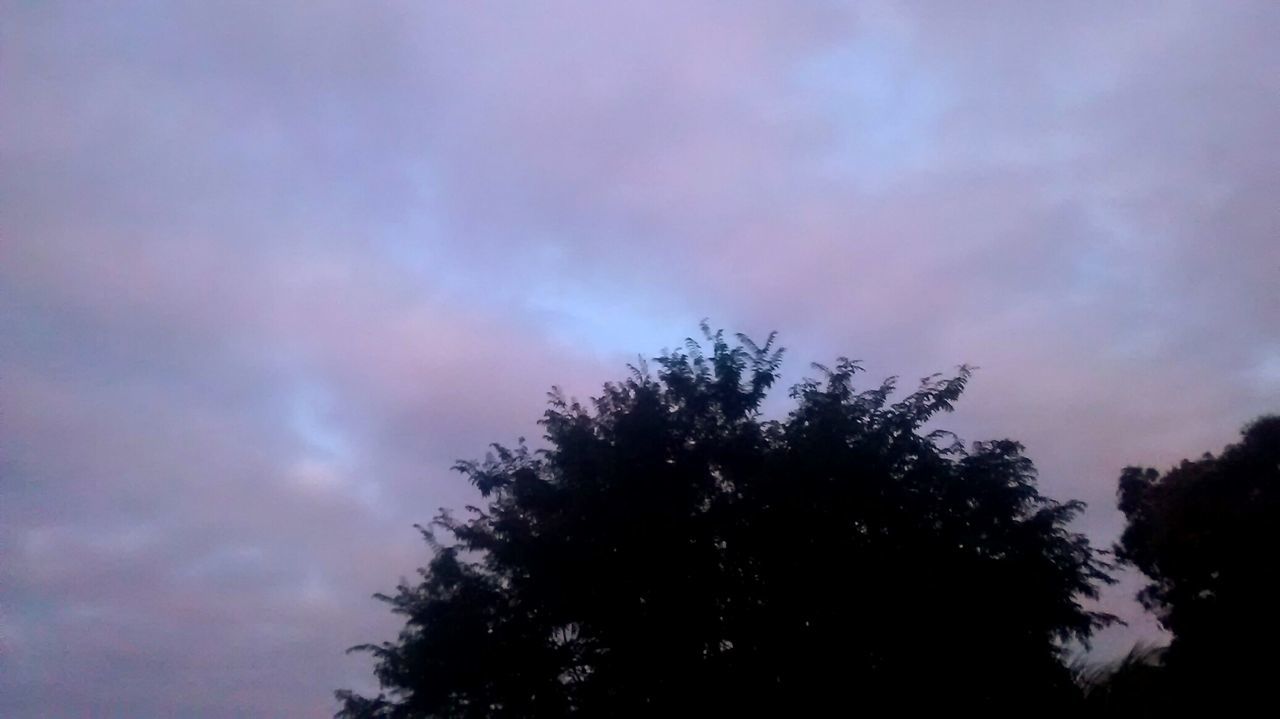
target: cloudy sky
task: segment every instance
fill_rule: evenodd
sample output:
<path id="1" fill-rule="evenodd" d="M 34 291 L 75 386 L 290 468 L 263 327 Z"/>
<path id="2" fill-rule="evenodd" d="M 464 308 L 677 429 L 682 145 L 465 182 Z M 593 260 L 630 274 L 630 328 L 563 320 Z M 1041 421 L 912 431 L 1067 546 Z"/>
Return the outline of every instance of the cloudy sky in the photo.
<path id="1" fill-rule="evenodd" d="M 0 716 L 326 717 L 335 687 L 369 688 L 369 662 L 344 648 L 393 636 L 398 624 L 369 594 L 390 588 L 427 558 L 412 524 L 471 497 L 452 461 L 481 455 L 488 443 L 532 435 L 552 383 L 584 397 L 637 356 L 679 344 L 701 320 L 757 335 L 778 329 L 796 379 L 811 359 L 863 358 L 872 382 L 892 373 L 912 378 L 969 361 L 982 368 L 948 425 L 970 440 L 1011 436 L 1026 443 L 1048 494 L 1091 504 L 1079 525 L 1105 546 L 1119 531 L 1113 481 L 1126 463 L 1164 465 L 1228 443 L 1246 420 L 1280 408 L 1280 11 L 1274 2 L 691 2 L 56 2 L 0 0 Z M 1100 652 L 1122 650 L 1155 630 L 1126 597 L 1131 581 L 1106 601 L 1134 623 L 1099 639 Z"/>

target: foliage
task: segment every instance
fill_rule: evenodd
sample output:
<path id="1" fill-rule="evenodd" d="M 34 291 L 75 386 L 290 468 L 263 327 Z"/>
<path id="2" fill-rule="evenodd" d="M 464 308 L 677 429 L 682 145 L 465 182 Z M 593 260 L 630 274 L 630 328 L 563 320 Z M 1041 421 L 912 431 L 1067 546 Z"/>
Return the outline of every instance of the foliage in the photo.
<path id="1" fill-rule="evenodd" d="M 487 500 L 461 520 L 444 511 L 424 534 L 435 552 L 417 584 L 403 583 L 386 600 L 407 622 L 397 641 L 355 648 L 373 653 L 384 694 L 368 699 L 341 691 L 342 717 L 485 717 L 796 714 L 892 701 L 899 709 L 972 708 L 1011 712 L 1042 701 L 1040 714 L 1066 709 L 1075 689 L 1061 649 L 1110 619 L 1081 606 L 1109 576 L 1087 539 L 1066 527 L 1081 503 L 1059 503 L 1038 494 L 1034 467 L 1017 442 L 1003 440 L 964 445 L 951 433 L 923 428 L 959 398 L 971 371 L 924 379 L 916 390 L 895 401 L 895 380 L 857 391 L 858 363 L 843 358 L 790 390 L 795 407 L 781 421 L 762 418 L 760 406 L 778 378 L 783 350 L 739 336 L 734 343 L 704 327 L 708 349 L 693 341 L 656 359 L 656 376 L 643 364 L 584 406 L 553 391 L 543 421 L 548 449 L 496 446 L 486 460 L 457 465 Z"/>
<path id="2" fill-rule="evenodd" d="M 1153 469 L 1126 467 L 1119 480 L 1119 506 L 1129 522 L 1118 546 L 1118 555 L 1141 570 L 1151 581 L 1138 597 L 1174 635 L 1165 663 L 1180 691 L 1202 697 L 1240 697 L 1263 691 L 1275 674 L 1275 649 L 1280 646 L 1280 628 L 1274 618 L 1280 595 L 1280 459 L 1280 415 L 1260 418 L 1245 429 L 1241 442 L 1227 447 L 1218 457 L 1206 453 L 1200 460 L 1185 460 L 1163 475 Z"/>
<path id="3" fill-rule="evenodd" d="M 1166 648 L 1139 644 L 1119 660 L 1108 664 L 1091 666 L 1083 665 L 1077 668 L 1077 682 L 1082 689 L 1084 714 L 1097 717 L 1125 717 L 1129 719 L 1154 719 L 1167 716 L 1180 708 L 1168 683 L 1169 676 L 1163 664 Z"/>

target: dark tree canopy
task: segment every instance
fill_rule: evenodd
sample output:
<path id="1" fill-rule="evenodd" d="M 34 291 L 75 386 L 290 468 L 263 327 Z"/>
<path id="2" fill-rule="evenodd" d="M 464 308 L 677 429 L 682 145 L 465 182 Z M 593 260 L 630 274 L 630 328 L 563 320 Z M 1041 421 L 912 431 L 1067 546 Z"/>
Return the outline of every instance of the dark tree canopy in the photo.
<path id="1" fill-rule="evenodd" d="M 1276 619 L 1280 598 L 1280 415 L 1258 419 L 1244 430 L 1242 442 L 1227 447 L 1218 457 L 1208 454 L 1195 461 L 1185 460 L 1163 475 L 1153 469 L 1126 467 L 1119 480 L 1119 506 L 1129 522 L 1118 546 L 1119 557 L 1136 565 L 1151 581 L 1138 597 L 1174 636 L 1164 661 L 1178 691 L 1201 697 L 1245 696 L 1263 690 L 1274 702 L 1272 684 L 1280 665 L 1280 624 Z"/>
<path id="2" fill-rule="evenodd" d="M 1034 467 L 1017 442 L 1002 440 L 964 446 L 950 433 L 922 428 L 959 398 L 971 372 L 926 378 L 916 390 L 895 400 L 894 381 L 855 390 L 858 363 L 843 359 L 790 390 L 795 406 L 781 421 L 762 418 L 760 405 L 778 377 L 782 350 L 707 331 L 707 342 L 657 357 L 654 374 L 642 365 L 585 406 L 553 392 L 543 420 L 548 449 L 496 447 L 485 461 L 457 465 L 487 500 L 462 519 L 443 512 L 425 534 L 435 553 L 417 583 L 404 583 L 386 600 L 407 622 L 397 641 L 358 648 L 372 652 L 384 694 L 370 699 L 339 691 L 344 717 L 793 716 L 827 708 L 871 708 L 880 700 L 902 710 L 942 706 L 1008 712 L 1065 710 L 1075 688 L 1063 661 L 1063 642 L 1083 639 L 1109 618 L 1081 607 L 1107 577 L 1107 566 L 1068 524 L 1082 505 L 1052 501 L 1037 492 Z"/>

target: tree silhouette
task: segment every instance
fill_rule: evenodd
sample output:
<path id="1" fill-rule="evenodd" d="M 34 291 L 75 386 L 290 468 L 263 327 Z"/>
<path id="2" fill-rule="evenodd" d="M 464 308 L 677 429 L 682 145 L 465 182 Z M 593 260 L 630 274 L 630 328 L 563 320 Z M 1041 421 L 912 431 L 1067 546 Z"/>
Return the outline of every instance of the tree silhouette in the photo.
<path id="1" fill-rule="evenodd" d="M 1187 700 L 1220 706 L 1226 702 L 1251 701 L 1270 689 L 1277 667 L 1276 651 L 1280 648 L 1280 627 L 1275 616 L 1280 597 L 1280 415 L 1259 418 L 1244 430 L 1242 442 L 1227 447 L 1218 458 L 1206 453 L 1200 460 L 1185 460 L 1163 475 L 1153 469 L 1126 467 L 1119 480 L 1119 506 L 1129 522 L 1118 545 L 1118 556 L 1138 567 L 1151 581 L 1138 596 L 1174 636 L 1163 663 L 1170 675 L 1169 686 Z"/>
<path id="2" fill-rule="evenodd" d="M 1081 662 L 1077 669 L 1077 682 L 1083 691 L 1083 715 L 1103 717 L 1124 717 L 1128 719 L 1157 719 L 1185 709 L 1169 684 L 1169 676 L 1163 664 L 1166 648 L 1139 644 L 1119 660 L 1100 665 Z"/>
<path id="3" fill-rule="evenodd" d="M 341 690 L 341 717 L 476 717 L 726 715 L 786 715 L 891 702 L 900 710 L 946 707 L 1022 713 L 1033 700 L 1038 713 L 1065 712 L 1076 693 L 1061 647 L 1111 619 L 1081 606 L 1109 576 L 1085 538 L 1066 527 L 1082 505 L 1056 502 L 1038 494 L 1033 465 L 1014 441 L 981 442 L 967 449 L 953 434 L 923 426 L 961 396 L 971 370 L 924 379 L 916 390 L 895 401 L 894 379 L 860 392 L 853 387 L 859 365 L 844 358 L 790 390 L 795 406 L 783 420 L 764 420 L 760 405 L 777 379 L 783 350 L 742 337 L 733 342 L 705 328 L 707 348 L 693 341 L 656 359 L 656 377 L 642 364 L 585 406 L 554 391 L 542 421 L 548 449 L 495 447 L 486 460 L 457 465 L 487 500 L 461 520 L 444 511 L 424 533 L 434 552 L 418 583 L 402 583 L 385 601 L 407 621 L 397 641 L 354 648 L 373 653 L 383 694 L 369 699 Z"/>

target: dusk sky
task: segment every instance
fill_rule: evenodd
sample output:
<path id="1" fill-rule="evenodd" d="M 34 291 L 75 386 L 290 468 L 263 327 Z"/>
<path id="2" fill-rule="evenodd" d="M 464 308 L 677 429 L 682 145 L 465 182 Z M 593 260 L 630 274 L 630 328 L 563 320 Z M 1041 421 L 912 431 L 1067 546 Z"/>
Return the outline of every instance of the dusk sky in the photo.
<path id="1" fill-rule="evenodd" d="M 401 622 L 371 597 L 424 564 L 429 553 L 412 524 L 474 499 L 453 461 L 482 456 L 488 443 L 533 437 L 552 384 L 584 399 L 634 361 L 697 334 L 699 320 L 758 337 L 779 330 L 788 382 L 840 354 L 864 360 L 867 384 L 979 365 L 970 390 L 941 424 L 969 440 L 1010 437 L 1024 442 L 1049 496 L 1089 503 L 1078 525 L 1105 548 L 1121 530 L 1114 483 L 1125 464 L 1167 466 L 1231 442 L 1248 419 L 1280 409 L 1280 3 L 1272 2 L 651 2 L 0 2 L 0 715 L 7 717 L 324 717 L 335 711 L 334 688 L 372 689 L 371 662 L 347 646 L 393 638 Z M 1103 602 L 1132 623 L 1099 636 L 1096 652 L 1109 657 L 1159 633 L 1130 597 L 1132 577 Z"/>

